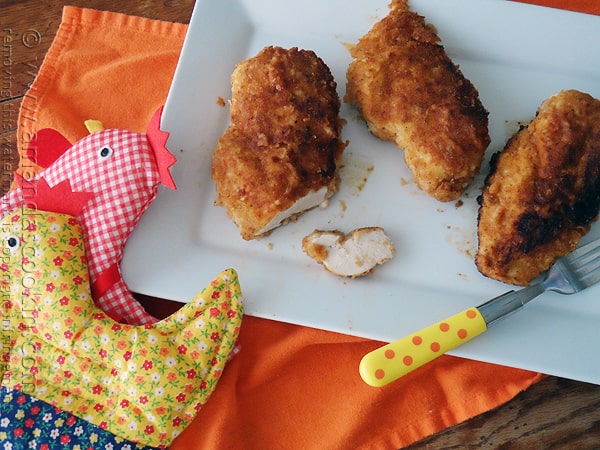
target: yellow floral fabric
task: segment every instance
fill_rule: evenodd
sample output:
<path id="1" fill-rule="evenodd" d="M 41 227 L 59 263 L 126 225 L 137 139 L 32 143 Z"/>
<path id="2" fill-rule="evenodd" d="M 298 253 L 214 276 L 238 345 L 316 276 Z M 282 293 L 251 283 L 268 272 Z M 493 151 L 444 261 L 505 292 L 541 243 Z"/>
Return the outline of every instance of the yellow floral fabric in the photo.
<path id="1" fill-rule="evenodd" d="M 165 320 L 146 326 L 125 325 L 115 322 L 93 304 L 80 225 L 77 219 L 69 215 L 22 209 L 2 218 L 2 262 L 0 266 L 2 346 L 0 364 L 2 385 L 31 395 L 126 439 L 146 445 L 163 447 L 171 442 L 194 417 L 213 391 L 236 342 L 241 324 L 243 308 L 237 273 L 231 269 L 224 271 L 187 304 Z"/>

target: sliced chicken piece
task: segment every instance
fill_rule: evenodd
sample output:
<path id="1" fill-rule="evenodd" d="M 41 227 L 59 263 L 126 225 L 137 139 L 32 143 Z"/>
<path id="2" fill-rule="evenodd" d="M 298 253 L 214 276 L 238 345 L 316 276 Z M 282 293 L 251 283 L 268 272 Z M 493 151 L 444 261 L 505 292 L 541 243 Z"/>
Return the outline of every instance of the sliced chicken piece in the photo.
<path id="1" fill-rule="evenodd" d="M 329 231 L 316 230 L 302 240 L 302 247 L 305 253 L 322 265 L 329 271 L 339 276 L 353 278 L 364 276 L 373 271 L 377 265 L 383 264 L 391 259 L 395 253 L 395 248 L 391 240 L 381 227 L 367 227 L 353 230 L 350 234 L 345 234 L 339 230 Z"/>

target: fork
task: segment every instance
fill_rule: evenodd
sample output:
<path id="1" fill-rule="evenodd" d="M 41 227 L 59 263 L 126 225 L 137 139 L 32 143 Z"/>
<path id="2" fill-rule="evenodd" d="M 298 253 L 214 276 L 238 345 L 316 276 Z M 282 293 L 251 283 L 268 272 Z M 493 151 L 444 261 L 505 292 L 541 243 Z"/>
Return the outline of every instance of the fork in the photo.
<path id="1" fill-rule="evenodd" d="M 362 378 L 367 384 L 377 387 L 383 386 L 395 380 L 470 340 L 482 333 L 499 320 L 520 309 L 531 300 L 548 290 L 564 294 L 573 294 L 587 288 L 600 281 L 600 238 L 576 249 L 569 255 L 559 258 L 547 272 L 540 277 L 540 281 L 518 290 L 511 290 L 480 305 L 466 310 L 410 335 L 376 349 L 365 355 L 360 362 L 359 371 Z"/>

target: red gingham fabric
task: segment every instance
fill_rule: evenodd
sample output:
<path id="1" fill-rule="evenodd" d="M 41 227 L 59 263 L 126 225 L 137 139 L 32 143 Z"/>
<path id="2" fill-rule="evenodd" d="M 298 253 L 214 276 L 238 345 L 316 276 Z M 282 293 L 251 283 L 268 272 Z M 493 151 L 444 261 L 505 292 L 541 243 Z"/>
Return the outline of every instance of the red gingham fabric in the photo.
<path id="1" fill-rule="evenodd" d="M 76 143 L 47 168 L 34 178 L 43 177 L 51 187 L 68 178 L 74 192 L 93 192 L 95 197 L 85 205 L 81 215 L 91 280 L 93 284 L 104 271 L 120 263 L 126 240 L 155 196 L 160 182 L 160 176 L 153 151 L 145 134 L 121 130 L 110 129 L 97 132 L 85 137 Z M 132 295 L 119 273 L 118 281 L 98 298 L 94 298 L 97 305 L 113 318 L 132 324 L 143 324 L 155 322 L 155 318 L 147 313 Z M 18 188 L 6 194 L 2 201 L 0 211 L 3 215 L 24 205 L 24 193 Z"/>

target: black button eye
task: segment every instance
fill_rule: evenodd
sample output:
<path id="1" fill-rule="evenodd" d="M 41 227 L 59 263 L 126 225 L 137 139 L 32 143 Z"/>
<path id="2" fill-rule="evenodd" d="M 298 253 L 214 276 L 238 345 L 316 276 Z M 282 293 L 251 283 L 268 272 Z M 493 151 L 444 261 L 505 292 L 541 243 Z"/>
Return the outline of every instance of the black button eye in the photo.
<path id="1" fill-rule="evenodd" d="M 113 149 L 112 148 L 108 146 L 105 146 L 101 148 L 98 154 L 101 159 L 105 159 L 110 157 L 113 153 Z"/>
<path id="2" fill-rule="evenodd" d="M 13 236 L 10 236 L 7 240 L 6 242 L 8 247 L 12 250 L 14 250 L 18 249 L 19 245 L 20 242 L 18 238 Z"/>

